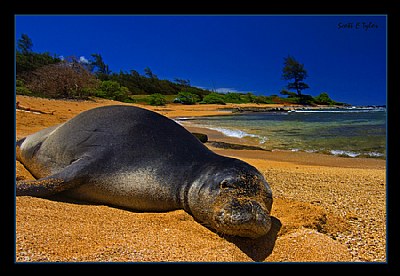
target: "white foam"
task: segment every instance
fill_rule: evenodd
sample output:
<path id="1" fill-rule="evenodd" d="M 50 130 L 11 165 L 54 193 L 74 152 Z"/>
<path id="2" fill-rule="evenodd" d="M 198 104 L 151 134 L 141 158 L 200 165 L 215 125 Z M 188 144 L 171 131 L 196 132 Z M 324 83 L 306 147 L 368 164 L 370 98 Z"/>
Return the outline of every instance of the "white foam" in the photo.
<path id="1" fill-rule="evenodd" d="M 224 135 L 229 137 L 240 138 L 249 137 L 256 138 L 260 140 L 259 142 L 260 144 L 264 144 L 268 139 L 267 137 L 262 136 L 248 133 L 244 131 L 236 129 L 230 129 L 218 127 L 208 127 L 206 128 L 220 132 Z"/>
<path id="2" fill-rule="evenodd" d="M 239 130 L 229 129 L 218 127 L 207 127 L 210 129 L 215 130 L 219 132 L 220 132 L 226 136 L 230 137 L 241 138 L 248 136 L 251 137 L 255 137 L 255 135 L 250 134 L 246 132 Z"/>
<path id="3" fill-rule="evenodd" d="M 384 156 L 384 154 L 376 152 L 370 152 L 366 154 L 372 157 L 380 157 Z"/>
<path id="4" fill-rule="evenodd" d="M 351 157 L 356 157 L 360 155 L 360 153 L 352 152 L 352 151 L 336 150 L 330 150 L 331 154 L 336 155 L 345 155 Z"/>

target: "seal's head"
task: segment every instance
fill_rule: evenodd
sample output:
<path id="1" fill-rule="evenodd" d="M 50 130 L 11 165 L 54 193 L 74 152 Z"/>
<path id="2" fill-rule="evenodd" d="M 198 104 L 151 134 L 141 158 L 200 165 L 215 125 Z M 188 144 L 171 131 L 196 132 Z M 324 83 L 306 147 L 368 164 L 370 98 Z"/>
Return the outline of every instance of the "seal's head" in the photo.
<path id="1" fill-rule="evenodd" d="M 207 172 L 200 177 L 189 191 L 189 207 L 194 217 L 215 230 L 219 233 L 227 235 L 256 238 L 267 234 L 271 227 L 271 220 L 270 215 L 272 204 L 272 192 L 268 184 L 260 172 L 252 166 L 242 161 L 235 159 L 227 159 L 226 161 L 217 165 L 208 167 Z"/>

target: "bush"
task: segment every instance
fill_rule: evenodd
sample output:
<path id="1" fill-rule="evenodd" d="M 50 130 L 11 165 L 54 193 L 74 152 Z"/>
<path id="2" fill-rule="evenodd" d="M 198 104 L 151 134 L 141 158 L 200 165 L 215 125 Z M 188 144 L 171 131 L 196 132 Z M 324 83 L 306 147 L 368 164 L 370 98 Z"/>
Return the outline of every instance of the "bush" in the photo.
<path id="1" fill-rule="evenodd" d="M 224 99 L 226 103 L 241 103 L 243 102 L 241 98 L 241 94 L 237 93 L 229 92 L 225 94 Z"/>
<path id="2" fill-rule="evenodd" d="M 274 103 L 274 102 L 272 97 L 262 96 L 256 96 L 255 100 L 254 98 L 254 103 L 259 104 L 270 104 Z"/>
<path id="3" fill-rule="evenodd" d="M 199 96 L 195 94 L 188 92 L 179 92 L 177 96 L 177 97 L 174 101 L 176 100 L 181 103 L 184 104 L 190 105 L 194 104 L 200 100 Z"/>
<path id="4" fill-rule="evenodd" d="M 21 95 L 28 95 L 26 96 L 32 95 L 32 91 L 31 91 L 27 88 L 23 86 L 19 86 L 19 88 L 17 85 L 16 90 L 16 94 Z"/>
<path id="5" fill-rule="evenodd" d="M 310 95 L 303 94 L 298 98 L 299 100 L 297 101 L 301 104 L 306 105 L 312 105 L 314 102 L 314 98 Z"/>
<path id="6" fill-rule="evenodd" d="M 32 95 L 32 91 L 31 91 L 27 88 L 25 86 L 23 81 L 21 80 L 16 80 L 16 94 L 21 95 Z"/>
<path id="7" fill-rule="evenodd" d="M 297 98 L 298 96 L 298 94 L 297 93 L 288 91 L 289 90 L 282 89 L 280 93 L 281 95 L 285 95 L 289 97 L 287 98 Z"/>
<path id="8" fill-rule="evenodd" d="M 247 103 L 254 103 L 256 99 L 256 96 L 253 94 L 249 92 L 250 93 L 246 93 L 244 96 L 244 101 Z"/>
<path id="9" fill-rule="evenodd" d="M 120 85 L 119 83 L 114 81 L 106 80 L 107 81 L 102 81 L 98 90 L 96 91 L 95 96 L 119 101 L 125 101 L 129 100 L 129 93 L 130 95 L 129 89 L 125 87 Z"/>
<path id="10" fill-rule="evenodd" d="M 333 105 L 336 103 L 331 99 L 330 99 L 329 95 L 325 92 L 324 92 L 319 95 L 315 97 L 314 98 L 314 102 L 318 104 L 329 105 Z"/>
<path id="11" fill-rule="evenodd" d="M 221 104 L 225 105 L 226 104 L 224 98 L 224 96 L 218 93 L 212 92 L 204 97 L 202 103 L 209 104 Z"/>
<path id="12" fill-rule="evenodd" d="M 159 93 L 154 93 L 149 96 L 149 104 L 155 106 L 163 106 L 167 103 L 166 102 L 165 96 Z"/>
<path id="13" fill-rule="evenodd" d="M 78 63 L 67 63 L 63 62 L 61 63 L 46 65 L 31 72 L 27 72 L 19 77 L 26 84 L 26 88 L 34 94 L 34 95 L 51 98 L 70 98 L 83 99 L 88 98 L 90 92 L 94 91 L 98 86 L 99 81 L 89 72 Z M 22 92 L 20 88 L 18 92 Z"/>

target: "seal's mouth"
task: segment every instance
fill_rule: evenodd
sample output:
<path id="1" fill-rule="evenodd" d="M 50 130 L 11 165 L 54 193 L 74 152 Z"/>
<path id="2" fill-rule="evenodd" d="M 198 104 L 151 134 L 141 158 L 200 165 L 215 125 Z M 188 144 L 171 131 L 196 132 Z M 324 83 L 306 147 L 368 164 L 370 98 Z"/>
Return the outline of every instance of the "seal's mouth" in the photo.
<path id="1" fill-rule="evenodd" d="M 226 204 L 221 208 L 215 211 L 213 220 L 215 229 L 220 233 L 228 235 L 252 238 L 257 238 L 267 234 L 271 227 L 271 219 L 269 215 L 269 212 L 256 201 L 249 199 L 233 199 L 232 201 Z"/>

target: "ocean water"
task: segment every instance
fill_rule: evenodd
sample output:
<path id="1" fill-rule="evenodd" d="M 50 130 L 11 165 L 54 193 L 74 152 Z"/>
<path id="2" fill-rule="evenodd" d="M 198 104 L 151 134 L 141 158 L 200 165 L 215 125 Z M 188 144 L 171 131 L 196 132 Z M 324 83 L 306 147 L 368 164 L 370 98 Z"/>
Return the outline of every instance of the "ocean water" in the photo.
<path id="1" fill-rule="evenodd" d="M 191 118 L 189 122 L 192 125 L 212 129 L 220 132 L 227 136 L 240 138 L 245 143 L 251 143 L 268 150 L 282 150 L 314 152 L 352 157 L 386 158 L 386 110 L 382 108 L 350 108 L 348 109 L 297 110 L 293 112 L 260 112 L 207 117 Z"/>

